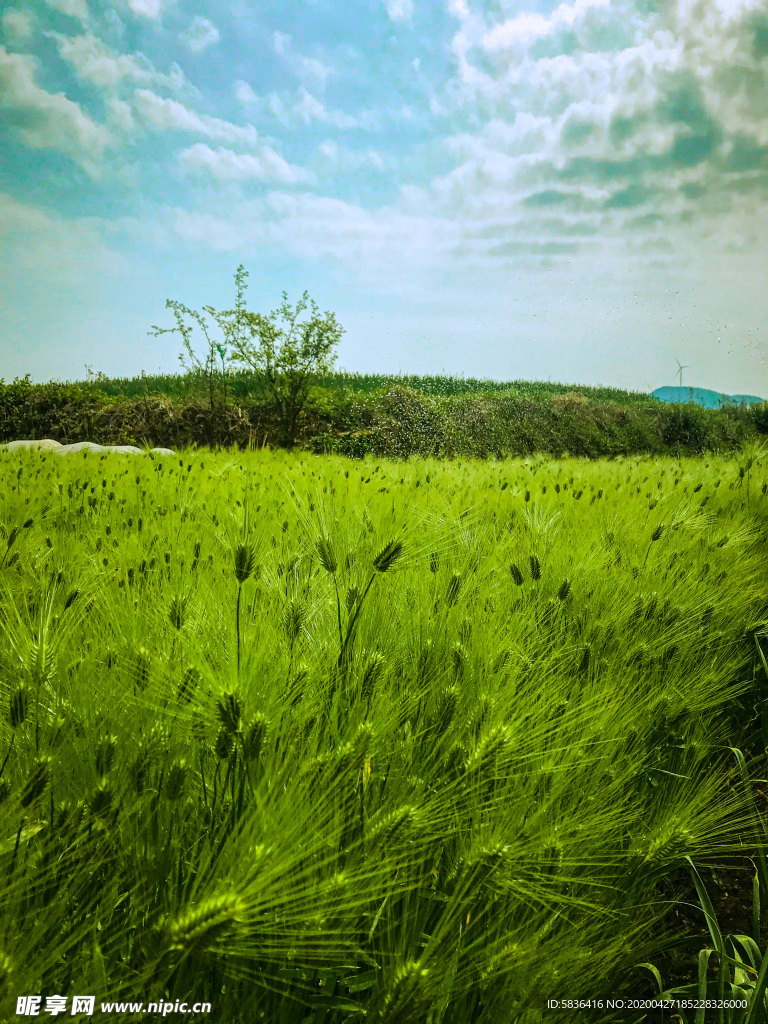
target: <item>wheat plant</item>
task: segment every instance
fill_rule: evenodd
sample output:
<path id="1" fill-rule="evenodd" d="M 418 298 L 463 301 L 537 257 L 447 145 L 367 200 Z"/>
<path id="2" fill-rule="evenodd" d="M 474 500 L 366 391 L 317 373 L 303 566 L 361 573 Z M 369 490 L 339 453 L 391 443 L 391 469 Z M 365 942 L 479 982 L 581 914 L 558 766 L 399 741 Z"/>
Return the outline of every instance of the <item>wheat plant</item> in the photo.
<path id="1" fill-rule="evenodd" d="M 535 1023 L 547 1019 L 546 999 L 651 994 L 651 964 L 669 905 L 660 895 L 663 879 L 720 858 L 764 855 L 765 837 L 754 826 L 755 753 L 768 745 L 765 699 L 766 543 L 768 536 L 765 466 L 753 457 L 748 500 L 739 485 L 737 460 L 628 459 L 495 462 L 355 461 L 286 453 L 185 452 L 140 473 L 112 453 L 63 461 L 43 452 L 0 453 L 0 979 L 3 1018 L 12 1016 L 15 995 L 90 992 L 102 999 L 209 999 L 217 1021 Z M 722 948 L 762 964 L 751 944 Z M 730 747 L 745 750 L 744 772 L 736 771 Z M 758 989 L 744 960 L 741 987 Z M 584 1020 L 582 1012 L 564 1010 L 557 1020 Z"/>

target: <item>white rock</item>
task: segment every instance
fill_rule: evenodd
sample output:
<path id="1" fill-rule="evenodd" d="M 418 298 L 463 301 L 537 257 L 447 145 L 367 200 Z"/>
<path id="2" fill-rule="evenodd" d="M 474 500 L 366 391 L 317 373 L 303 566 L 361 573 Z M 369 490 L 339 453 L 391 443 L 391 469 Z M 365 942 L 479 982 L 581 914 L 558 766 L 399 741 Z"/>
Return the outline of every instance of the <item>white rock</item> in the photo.
<path id="1" fill-rule="evenodd" d="M 0 450 L 29 450 L 54 451 L 58 454 L 75 454 L 79 452 L 116 452 L 133 455 L 139 455 L 144 454 L 144 450 L 138 447 L 130 445 L 113 445 L 103 446 L 94 442 L 86 441 L 63 445 L 59 442 L 52 439 L 23 439 L 0 444 Z M 167 448 L 151 448 L 151 454 L 164 455 L 175 455 L 174 451 Z"/>
<path id="2" fill-rule="evenodd" d="M 0 448 L 10 451 L 20 449 L 28 449 L 49 450 L 58 449 L 62 447 L 60 443 L 52 439 L 42 439 L 38 440 L 32 439 L 26 439 L 24 440 L 16 440 L 0 445 Z"/>
<path id="3" fill-rule="evenodd" d="M 60 448 L 56 449 L 57 454 L 75 454 L 82 451 L 98 452 L 103 450 L 102 446 L 96 443 L 87 441 L 74 443 L 60 446 Z"/>

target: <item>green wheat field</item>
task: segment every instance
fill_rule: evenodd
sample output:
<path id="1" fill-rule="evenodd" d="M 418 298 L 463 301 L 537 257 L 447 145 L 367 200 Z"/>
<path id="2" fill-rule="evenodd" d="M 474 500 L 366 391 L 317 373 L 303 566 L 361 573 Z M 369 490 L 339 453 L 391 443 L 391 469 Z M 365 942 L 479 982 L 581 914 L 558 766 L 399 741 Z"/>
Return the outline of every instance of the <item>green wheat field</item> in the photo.
<path id="1" fill-rule="evenodd" d="M 214 1021 L 280 1024 L 484 1024 L 671 1019 L 671 1011 L 547 1010 L 547 999 L 595 1000 L 660 991 L 649 964 L 661 963 L 660 935 L 670 904 L 662 883 L 720 858 L 754 856 L 756 936 L 711 954 L 709 995 L 747 993 L 755 1013 L 705 1018 L 760 1021 L 766 981 L 758 930 L 768 896 L 751 780 L 764 778 L 768 576 L 768 461 L 759 450 L 731 457 L 438 462 L 355 461 L 297 453 L 187 450 L 171 457 L 3 452 L 0 462 L 0 1020 L 13 1020 L 17 996 L 84 993 L 111 1000 L 209 1000 Z M 699 992 L 697 950 L 690 955 L 690 992 Z M 680 1009 L 680 1020 L 705 1020 L 696 1010 Z"/>

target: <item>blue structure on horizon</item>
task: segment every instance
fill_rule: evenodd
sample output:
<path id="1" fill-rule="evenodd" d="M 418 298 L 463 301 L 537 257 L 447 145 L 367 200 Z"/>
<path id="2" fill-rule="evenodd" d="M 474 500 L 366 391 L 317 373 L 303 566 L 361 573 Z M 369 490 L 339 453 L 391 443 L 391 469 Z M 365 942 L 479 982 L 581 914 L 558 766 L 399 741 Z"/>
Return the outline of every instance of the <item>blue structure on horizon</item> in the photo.
<path id="1" fill-rule="evenodd" d="M 663 386 L 650 393 L 655 399 L 668 403 L 693 403 L 711 409 L 763 403 L 766 399 L 751 395 L 729 395 L 698 387 L 670 386 Z"/>

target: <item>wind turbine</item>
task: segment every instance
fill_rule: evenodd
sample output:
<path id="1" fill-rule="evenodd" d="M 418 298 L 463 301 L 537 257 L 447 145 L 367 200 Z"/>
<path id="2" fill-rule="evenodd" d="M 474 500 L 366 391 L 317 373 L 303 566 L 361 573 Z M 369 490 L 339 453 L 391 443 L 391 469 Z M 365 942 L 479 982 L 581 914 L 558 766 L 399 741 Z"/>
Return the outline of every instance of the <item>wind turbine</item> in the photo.
<path id="1" fill-rule="evenodd" d="M 685 368 L 690 368 L 691 364 L 681 364 L 677 358 L 678 357 L 674 357 L 678 367 L 679 381 L 679 385 L 682 389 L 682 373 Z"/>

